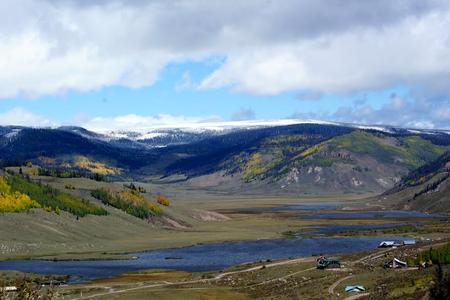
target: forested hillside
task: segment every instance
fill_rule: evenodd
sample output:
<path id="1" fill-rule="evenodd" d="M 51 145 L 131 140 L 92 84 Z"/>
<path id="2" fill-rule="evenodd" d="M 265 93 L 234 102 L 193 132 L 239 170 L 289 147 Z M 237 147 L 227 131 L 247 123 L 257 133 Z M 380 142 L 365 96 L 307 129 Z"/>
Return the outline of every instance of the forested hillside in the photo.
<path id="1" fill-rule="evenodd" d="M 417 209 L 435 212 L 439 212 L 450 211 L 450 151 L 447 151 L 437 159 L 414 170 L 406 176 L 393 188 L 382 195 L 381 200 L 389 204 L 393 204 L 399 207 L 411 209 Z"/>
<path id="2" fill-rule="evenodd" d="M 363 191 L 370 192 L 381 192 L 391 187 L 410 171 L 431 161 L 443 153 L 448 149 L 450 142 L 445 136 L 431 139 L 426 136 L 405 133 L 393 134 L 376 131 L 353 130 L 323 126 L 302 127 L 302 130 L 267 136 L 247 142 L 244 137 L 241 143 L 231 146 L 218 140 L 210 146 L 214 149 L 201 154 L 187 157 L 177 161 L 165 169 L 167 174 L 183 174 L 191 177 L 208 174 L 210 183 L 216 181 L 223 185 L 226 178 L 230 179 L 226 188 L 231 189 L 241 182 L 256 186 L 261 183 L 273 190 L 300 193 L 341 192 Z M 200 181 L 195 179 L 196 184 Z"/>
<path id="3" fill-rule="evenodd" d="M 0 132 L 0 159 L 3 166 L 23 164 L 28 161 L 37 166 L 41 175 L 70 176 L 80 176 L 103 180 L 127 179 L 132 178 L 137 180 L 160 179 L 164 181 L 183 180 L 188 184 L 225 189 L 229 191 L 244 189 L 253 192 L 265 192 L 305 194 L 316 193 L 381 192 L 392 187 L 411 171 L 432 161 L 449 149 L 450 135 L 443 132 L 409 131 L 404 129 L 388 128 L 384 130 L 364 129 L 343 125 L 313 124 L 298 124 L 294 125 L 236 130 L 227 133 L 204 136 L 200 140 L 194 139 L 190 143 L 156 148 L 137 148 L 130 144 L 109 140 L 104 137 L 79 128 L 45 129 L 21 128 L 3 128 Z"/>
<path id="4" fill-rule="evenodd" d="M 107 215 L 106 210 L 97 205 L 85 200 L 60 191 L 47 185 L 33 182 L 19 176 L 10 175 L 0 176 L 0 212 L 22 212 L 34 208 L 40 208 L 58 213 L 61 211 L 66 211 L 76 216 L 81 217 L 85 216 L 89 214 L 96 215 Z"/>

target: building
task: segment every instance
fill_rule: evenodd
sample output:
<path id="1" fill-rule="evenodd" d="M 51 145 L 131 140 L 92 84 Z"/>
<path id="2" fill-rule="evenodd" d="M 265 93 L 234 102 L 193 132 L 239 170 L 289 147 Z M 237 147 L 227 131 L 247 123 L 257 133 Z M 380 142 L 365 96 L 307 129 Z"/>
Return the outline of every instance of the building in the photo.
<path id="1" fill-rule="evenodd" d="M 405 268 L 407 267 L 407 263 L 396 258 L 392 258 L 394 259 L 385 264 L 385 267 L 392 268 Z"/>
<path id="2" fill-rule="evenodd" d="M 380 248 L 384 248 L 393 247 L 396 245 L 395 241 L 382 241 L 379 245 L 378 247 Z"/>
<path id="3" fill-rule="evenodd" d="M 362 286 L 360 285 L 357 285 L 353 286 L 346 286 L 345 291 L 346 292 L 356 292 L 356 293 L 360 292 L 364 292 L 365 290 L 366 289 Z"/>
<path id="4" fill-rule="evenodd" d="M 405 240 L 403 241 L 403 245 L 414 245 L 416 244 L 416 240 L 412 239 L 410 240 Z"/>

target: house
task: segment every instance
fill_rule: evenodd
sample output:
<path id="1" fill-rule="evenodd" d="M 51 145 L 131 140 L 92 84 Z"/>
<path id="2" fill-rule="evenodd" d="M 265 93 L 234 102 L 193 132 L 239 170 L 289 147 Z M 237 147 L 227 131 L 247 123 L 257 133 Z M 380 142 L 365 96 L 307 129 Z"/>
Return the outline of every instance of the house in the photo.
<path id="1" fill-rule="evenodd" d="M 380 248 L 384 248 L 393 247 L 396 245 L 395 241 L 382 241 L 379 245 L 378 247 Z"/>
<path id="2" fill-rule="evenodd" d="M 396 258 L 392 258 L 394 259 L 385 264 L 385 267 L 392 268 L 405 268 L 407 267 L 407 263 Z"/>
<path id="3" fill-rule="evenodd" d="M 354 285 L 356 286 L 346 286 L 345 288 L 345 292 L 356 292 L 356 293 L 365 291 L 365 288 L 363 286 L 359 285 Z"/>
<path id="4" fill-rule="evenodd" d="M 416 244 L 416 240 L 412 239 L 410 240 L 405 240 L 403 241 L 403 245 L 414 245 Z"/>

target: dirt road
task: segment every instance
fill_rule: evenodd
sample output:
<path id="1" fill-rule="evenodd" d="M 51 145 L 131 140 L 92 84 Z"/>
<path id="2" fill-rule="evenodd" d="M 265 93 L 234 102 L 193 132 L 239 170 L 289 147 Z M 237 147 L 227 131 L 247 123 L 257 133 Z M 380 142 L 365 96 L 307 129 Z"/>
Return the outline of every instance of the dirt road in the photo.
<path id="1" fill-rule="evenodd" d="M 334 290 L 338 285 L 344 281 L 353 277 L 354 277 L 354 275 L 350 275 L 339 279 L 331 285 L 328 289 L 328 293 L 330 294 L 334 294 Z"/>
<path id="2" fill-rule="evenodd" d="M 361 293 L 363 294 L 358 294 L 350 296 L 346 298 L 343 299 L 345 300 L 355 300 L 369 295 L 371 293 Z"/>

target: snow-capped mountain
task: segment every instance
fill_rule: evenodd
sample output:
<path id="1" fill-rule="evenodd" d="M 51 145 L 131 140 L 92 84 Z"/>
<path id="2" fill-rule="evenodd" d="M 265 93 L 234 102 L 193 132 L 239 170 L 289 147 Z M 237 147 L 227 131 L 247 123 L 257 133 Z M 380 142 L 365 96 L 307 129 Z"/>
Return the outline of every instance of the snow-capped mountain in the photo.
<path id="1" fill-rule="evenodd" d="M 156 128 L 139 131 L 134 128 L 128 131 L 105 133 L 94 132 L 80 127 L 36 128 L 10 126 L 0 127 L 0 162 L 4 165 L 16 165 L 26 161 L 52 168 L 64 166 L 81 156 L 124 170 L 122 175 L 131 177 L 150 176 L 168 177 L 175 175 L 190 179 L 206 176 L 225 176 L 230 188 L 241 189 L 242 184 L 254 182 L 256 188 L 261 184 L 272 183 L 269 189 L 282 187 L 294 193 L 306 191 L 315 192 L 317 184 L 322 183 L 320 190 L 336 191 L 341 190 L 381 191 L 391 187 L 398 181 L 400 175 L 436 158 L 450 147 L 450 135 L 438 130 L 411 130 L 385 126 L 372 126 L 296 120 L 283 120 L 279 122 L 265 122 L 261 121 L 205 124 L 194 128 L 190 126 L 166 128 Z M 236 182 L 233 178 L 242 180 Z"/>
<path id="2" fill-rule="evenodd" d="M 139 128 L 131 128 L 127 130 L 101 130 L 97 132 L 104 139 L 113 142 L 128 140 L 143 145 L 151 147 L 162 147 L 170 145 L 174 145 L 185 144 L 199 141 L 205 138 L 230 133 L 235 131 L 269 127 L 284 126 L 299 124 L 337 124 L 337 123 L 314 120 L 281 119 L 277 120 L 259 120 L 237 121 L 209 122 L 189 122 L 174 124 L 168 124 L 149 126 Z"/>
<path id="3" fill-rule="evenodd" d="M 417 129 L 406 129 L 392 126 L 376 125 L 368 125 L 336 122 L 308 119 L 276 119 L 274 120 L 256 120 L 234 121 L 194 122 L 176 122 L 169 124 L 156 124 L 151 126 L 135 127 L 125 129 L 107 130 L 97 130 L 93 128 L 89 131 L 85 129 L 77 127 L 63 127 L 84 136 L 97 139 L 120 145 L 130 147 L 163 147 L 173 145 L 187 144 L 199 141 L 209 137 L 221 135 L 237 131 L 248 130 L 260 128 L 306 124 L 333 125 L 392 133 L 404 132 L 433 134 L 434 133 L 449 133 L 449 131 Z"/>
<path id="4" fill-rule="evenodd" d="M 138 127 L 134 126 L 129 128 L 123 129 L 99 130 L 95 128 L 85 128 L 73 126 L 63 126 L 54 129 L 73 133 L 93 141 L 105 142 L 118 147 L 133 148 L 157 148 L 175 145 L 189 144 L 200 141 L 207 138 L 223 135 L 234 132 L 273 127 L 306 124 L 331 125 L 390 133 L 439 134 L 450 134 L 450 132 L 443 130 L 421 129 L 408 129 L 391 126 L 377 125 L 369 125 L 342 123 L 308 119 L 304 120 L 300 119 L 279 119 L 277 120 L 257 120 L 237 121 L 203 122 L 179 122 L 160 124 L 156 124 L 152 126 Z M 16 136 L 25 127 L 15 126 L 7 126 L 1 127 L 0 134 L 0 139 L 2 143 L 7 143 Z"/>

